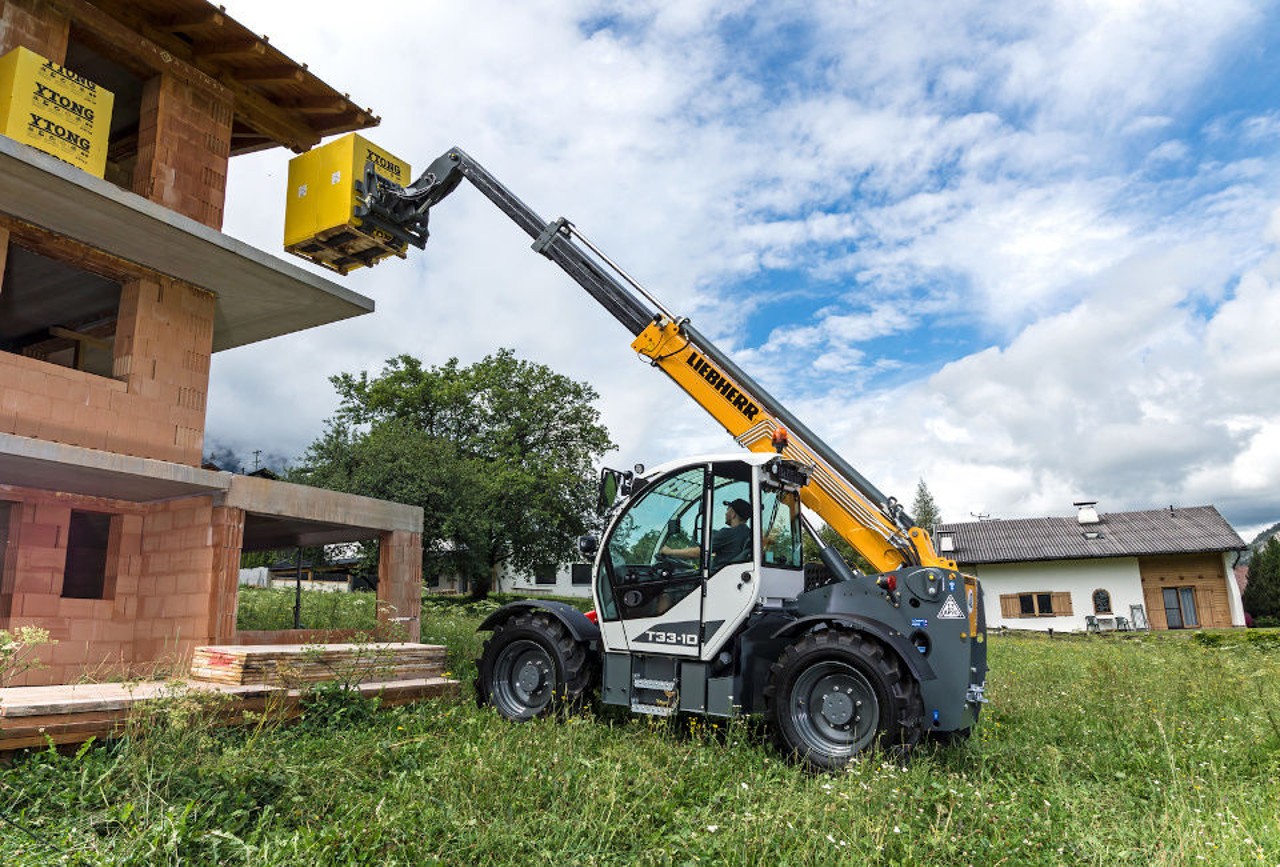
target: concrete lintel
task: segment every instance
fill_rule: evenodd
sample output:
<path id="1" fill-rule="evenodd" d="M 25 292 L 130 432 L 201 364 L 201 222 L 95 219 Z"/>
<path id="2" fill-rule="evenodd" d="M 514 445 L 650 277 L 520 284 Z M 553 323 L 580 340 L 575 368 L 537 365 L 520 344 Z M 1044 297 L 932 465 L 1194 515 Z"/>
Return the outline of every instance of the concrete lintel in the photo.
<path id="1" fill-rule="evenodd" d="M 361 528 L 378 531 L 404 531 L 420 533 L 423 527 L 423 508 L 351 494 L 249 476 L 233 475 L 227 492 L 219 504 L 240 509 L 251 514 L 294 519 L 315 524 Z"/>
<path id="2" fill-rule="evenodd" d="M 369 298 L 280 259 L 13 140 L 0 136 L 0 211 L 154 271 L 210 291 L 217 296 L 213 343 L 215 352 L 371 312 L 375 303 Z M 284 208 L 283 190 L 260 190 L 265 204 Z"/>
<path id="3" fill-rule="evenodd" d="M 118 454 L 0 432 L 0 484 L 62 492 L 142 503 L 185 497 L 220 493 L 230 486 L 232 475 L 164 461 Z"/>

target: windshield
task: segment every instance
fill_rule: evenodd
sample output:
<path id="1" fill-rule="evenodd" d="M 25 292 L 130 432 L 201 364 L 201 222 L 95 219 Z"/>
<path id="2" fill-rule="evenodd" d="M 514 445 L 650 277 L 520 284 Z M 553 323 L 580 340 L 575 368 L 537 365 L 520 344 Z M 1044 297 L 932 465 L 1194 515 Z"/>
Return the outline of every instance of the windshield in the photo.
<path id="1" fill-rule="evenodd" d="M 624 578 L 631 570 L 627 567 L 652 566 L 658 559 L 660 550 L 664 545 L 681 548 L 698 545 L 698 519 L 702 504 L 704 472 L 700 467 L 687 470 L 660 482 L 642 495 L 638 501 L 630 505 L 616 526 L 608 544 L 609 555 L 617 577 Z M 695 561 L 689 565 L 689 570 L 696 571 L 697 565 Z"/>

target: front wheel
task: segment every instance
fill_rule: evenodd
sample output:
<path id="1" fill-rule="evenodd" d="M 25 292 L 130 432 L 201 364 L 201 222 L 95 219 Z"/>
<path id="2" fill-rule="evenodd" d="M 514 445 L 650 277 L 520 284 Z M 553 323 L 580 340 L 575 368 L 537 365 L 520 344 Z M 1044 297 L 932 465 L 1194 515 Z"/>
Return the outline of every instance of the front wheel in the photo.
<path id="1" fill-rule="evenodd" d="M 899 660 L 878 643 L 846 631 L 832 629 L 808 634 L 785 650 L 771 670 L 771 681 L 766 690 L 766 715 L 779 746 L 792 758 L 815 770 L 834 770 L 846 764 L 853 756 L 875 745 L 890 747 L 914 746 L 923 732 L 923 712 L 918 683 L 905 671 Z"/>
<path id="2" fill-rule="evenodd" d="M 572 638 L 565 626 L 552 616 L 541 612 L 521 612 L 496 626 L 478 661 L 476 696 L 478 705 L 491 704 L 502 716 L 514 721 L 524 721 L 558 710 L 573 711 L 584 705 L 591 682 L 586 649 Z"/>

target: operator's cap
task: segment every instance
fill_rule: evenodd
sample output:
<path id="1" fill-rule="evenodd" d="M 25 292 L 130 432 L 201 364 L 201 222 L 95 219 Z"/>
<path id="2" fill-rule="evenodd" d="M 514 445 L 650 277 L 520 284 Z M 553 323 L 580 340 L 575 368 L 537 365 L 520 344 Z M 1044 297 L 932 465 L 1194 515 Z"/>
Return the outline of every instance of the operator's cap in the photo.
<path id="1" fill-rule="evenodd" d="M 738 498 L 733 500 L 723 501 L 723 503 L 733 509 L 740 519 L 744 521 L 750 520 L 751 516 L 751 506 L 746 500 Z"/>

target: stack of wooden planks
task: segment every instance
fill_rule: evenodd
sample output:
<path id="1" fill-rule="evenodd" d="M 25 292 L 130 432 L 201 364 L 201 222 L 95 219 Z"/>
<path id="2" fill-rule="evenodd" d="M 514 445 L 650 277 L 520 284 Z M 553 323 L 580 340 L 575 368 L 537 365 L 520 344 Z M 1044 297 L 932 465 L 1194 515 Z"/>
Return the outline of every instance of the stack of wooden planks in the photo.
<path id="1" fill-rule="evenodd" d="M 328 644 L 227 645 L 198 647 L 194 652 L 191 668 L 192 679 L 219 684 L 291 686 L 328 681 L 347 683 L 379 682 L 442 677 L 444 670 L 447 649 L 442 646 L 392 642 L 376 643 Z"/>

